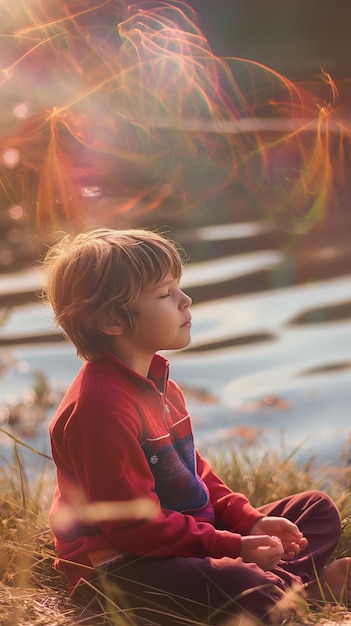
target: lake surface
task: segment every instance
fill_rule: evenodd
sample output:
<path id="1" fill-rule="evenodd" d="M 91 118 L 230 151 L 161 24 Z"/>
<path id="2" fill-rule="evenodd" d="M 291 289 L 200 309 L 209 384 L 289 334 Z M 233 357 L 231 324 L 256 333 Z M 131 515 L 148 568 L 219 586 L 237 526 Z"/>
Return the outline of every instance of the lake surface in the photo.
<path id="1" fill-rule="evenodd" d="M 296 458 L 303 461 L 315 456 L 317 463 L 327 461 L 337 465 L 348 462 L 348 443 L 351 427 L 350 401 L 351 363 L 351 253 L 348 243 L 349 227 L 321 231 L 317 237 L 307 239 L 294 248 L 282 246 L 279 232 L 265 219 L 215 224 L 204 227 L 192 226 L 172 232 L 172 236 L 181 242 L 191 258 L 184 271 L 182 286 L 193 298 L 192 344 L 187 350 L 165 354 L 170 359 L 172 376 L 183 388 L 192 418 L 197 444 L 201 447 L 215 446 L 224 450 L 229 446 L 277 450 L 287 455 L 297 448 Z M 31 302 L 8 308 L 0 331 L 2 374 L 0 380 L 0 414 L 3 429 L 8 429 L 8 408 L 22 402 L 29 410 L 15 420 L 11 432 L 32 446 L 49 455 L 47 426 L 57 400 L 79 369 L 80 364 L 72 347 L 60 341 L 52 324 L 50 309 L 33 298 Z M 0 295 L 34 290 L 41 285 L 41 272 L 35 268 L 15 274 L 0 276 Z M 52 404 L 41 416 L 31 414 L 31 389 L 38 380 L 38 372 L 44 373 L 54 394 Z M 0 448 L 2 463 L 13 458 L 13 440 L 1 433 Z M 41 462 L 36 454 L 20 446 L 20 451 L 29 473 Z M 47 338 L 42 344 L 35 340 L 41 335 Z"/>

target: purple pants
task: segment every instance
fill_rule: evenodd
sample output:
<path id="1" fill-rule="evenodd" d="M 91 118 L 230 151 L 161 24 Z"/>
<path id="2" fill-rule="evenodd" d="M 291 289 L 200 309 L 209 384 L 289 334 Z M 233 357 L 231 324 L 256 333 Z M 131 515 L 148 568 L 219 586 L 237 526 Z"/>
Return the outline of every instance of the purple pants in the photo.
<path id="1" fill-rule="evenodd" d="M 287 589 L 295 584 L 301 586 L 315 578 L 315 572 L 320 574 L 341 534 L 340 517 L 334 503 L 325 493 L 318 491 L 307 491 L 258 508 L 266 515 L 285 517 L 296 523 L 309 542 L 308 547 L 290 562 L 282 562 L 270 571 L 264 571 L 255 564 L 243 562 L 241 558 L 198 558 L 178 557 L 159 559 L 133 558 L 106 572 L 99 583 L 105 594 L 110 596 L 118 605 L 126 610 L 133 607 L 134 615 L 163 626 L 174 626 L 194 620 L 204 624 L 218 624 L 237 613 L 247 613 L 261 620 L 270 622 L 270 612 Z"/>

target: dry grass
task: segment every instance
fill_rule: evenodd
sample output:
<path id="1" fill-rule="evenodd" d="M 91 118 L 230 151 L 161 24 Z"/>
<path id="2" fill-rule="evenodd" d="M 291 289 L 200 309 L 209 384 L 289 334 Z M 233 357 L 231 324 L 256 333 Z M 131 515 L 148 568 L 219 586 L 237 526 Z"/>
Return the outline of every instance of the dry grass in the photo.
<path id="1" fill-rule="evenodd" d="M 48 526 L 47 515 L 52 486 L 51 471 L 41 476 L 36 485 L 29 488 L 20 461 L 16 443 L 13 464 L 0 468 L 1 505 L 0 510 L 0 626 L 84 626 L 133 626 L 134 622 L 115 605 L 110 605 L 108 612 L 100 601 L 93 607 L 74 604 L 68 598 L 64 579 L 53 567 L 55 553 L 52 536 Z M 224 457 L 218 453 L 212 454 L 212 462 L 216 471 L 233 489 L 245 492 L 255 506 L 283 497 L 291 493 L 311 488 L 323 488 L 331 494 L 339 508 L 344 524 L 343 534 L 335 552 L 335 557 L 351 554 L 351 503 L 350 498 L 351 468 L 316 468 L 312 462 L 299 466 L 292 457 L 284 458 L 276 453 L 249 453 L 231 450 Z M 293 617 L 281 619 L 277 623 L 286 625 L 336 623 L 351 624 L 351 616 L 342 605 L 321 605 L 315 608 L 302 601 Z M 247 619 L 234 619 L 232 625 L 248 626 Z M 156 621 L 162 625 L 162 618 Z"/>

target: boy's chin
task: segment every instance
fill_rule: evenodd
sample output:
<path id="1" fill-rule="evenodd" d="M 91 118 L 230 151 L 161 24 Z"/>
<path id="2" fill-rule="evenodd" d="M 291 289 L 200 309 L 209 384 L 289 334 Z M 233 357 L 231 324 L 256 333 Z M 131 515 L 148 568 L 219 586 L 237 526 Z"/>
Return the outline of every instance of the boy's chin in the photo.
<path id="1" fill-rule="evenodd" d="M 191 342 L 191 338 L 187 339 L 189 340 L 180 341 L 166 348 L 161 348 L 158 350 L 163 351 L 175 351 L 179 350 L 184 349 L 189 346 Z"/>
<path id="2" fill-rule="evenodd" d="M 189 337 L 190 338 L 186 341 L 182 342 L 182 346 L 181 344 L 177 349 L 183 349 L 189 346 L 191 342 L 191 338 Z"/>

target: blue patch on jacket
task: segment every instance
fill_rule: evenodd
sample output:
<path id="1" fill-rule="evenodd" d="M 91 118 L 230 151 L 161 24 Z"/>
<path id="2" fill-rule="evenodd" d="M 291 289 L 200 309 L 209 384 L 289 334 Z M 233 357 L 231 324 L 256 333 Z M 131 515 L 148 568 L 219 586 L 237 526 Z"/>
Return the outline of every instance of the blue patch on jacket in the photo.
<path id="1" fill-rule="evenodd" d="M 143 450 L 147 459 L 155 480 L 155 491 L 158 496 L 163 508 L 180 512 L 188 512 L 200 510 L 208 504 L 208 492 L 200 478 L 195 473 L 195 456 L 192 436 L 190 435 L 178 442 L 176 447 L 169 436 L 154 440 L 146 440 L 143 446 Z"/>

